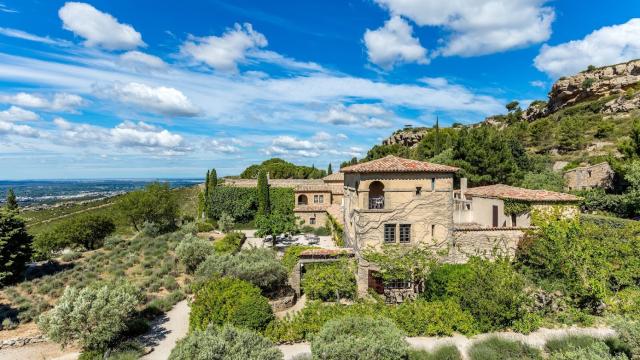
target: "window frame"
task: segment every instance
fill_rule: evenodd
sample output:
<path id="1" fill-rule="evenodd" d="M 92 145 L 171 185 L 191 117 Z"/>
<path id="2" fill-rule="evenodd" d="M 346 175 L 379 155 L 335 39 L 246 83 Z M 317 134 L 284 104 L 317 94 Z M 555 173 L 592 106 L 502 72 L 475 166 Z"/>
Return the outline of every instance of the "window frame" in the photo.
<path id="1" fill-rule="evenodd" d="M 386 244 L 395 244 L 397 241 L 397 224 L 393 223 L 395 224 L 384 224 L 383 233 L 383 243 Z M 391 236 L 392 241 L 388 241 L 389 236 Z M 392 231 L 389 230 L 392 229 Z"/>
<path id="2" fill-rule="evenodd" d="M 324 202 L 324 195 L 322 194 L 314 194 L 314 204 L 323 204 Z"/>
<path id="3" fill-rule="evenodd" d="M 399 224 L 398 227 L 398 242 L 401 244 L 410 244 L 411 242 L 411 224 Z M 403 236 L 406 236 L 406 240 L 404 242 L 403 240 Z M 408 228 L 408 232 L 404 233 L 403 234 L 403 230 L 407 230 Z"/>

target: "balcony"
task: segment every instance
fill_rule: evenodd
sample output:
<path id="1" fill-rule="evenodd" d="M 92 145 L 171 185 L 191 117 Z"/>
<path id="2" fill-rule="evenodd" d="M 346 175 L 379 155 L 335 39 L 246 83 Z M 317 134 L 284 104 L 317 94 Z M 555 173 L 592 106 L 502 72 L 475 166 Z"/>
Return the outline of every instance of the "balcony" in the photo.
<path id="1" fill-rule="evenodd" d="M 370 197 L 369 200 L 369 204 L 368 209 L 373 210 L 384 209 L 384 196 L 380 196 L 376 197 Z"/>

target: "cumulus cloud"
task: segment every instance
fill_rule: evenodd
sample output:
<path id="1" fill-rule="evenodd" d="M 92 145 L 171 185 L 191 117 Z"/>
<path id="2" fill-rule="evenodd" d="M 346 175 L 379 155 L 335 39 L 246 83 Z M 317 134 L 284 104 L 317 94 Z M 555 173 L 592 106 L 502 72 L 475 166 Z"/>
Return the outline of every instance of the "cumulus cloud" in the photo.
<path id="1" fill-rule="evenodd" d="M 435 55 L 454 56 L 474 56 L 495 53 L 546 41 L 551 35 L 551 25 L 555 18 L 554 9 L 544 5 L 548 0 L 462 0 L 450 1 L 428 0 L 374 0 L 381 6 L 389 10 L 392 15 L 405 17 L 410 19 L 420 26 L 434 26 L 442 28 L 450 34 L 443 42 L 443 47 L 437 50 Z"/>
<path id="2" fill-rule="evenodd" d="M 164 69 L 168 66 L 162 59 L 156 56 L 148 54 L 138 51 L 129 51 L 119 56 L 121 57 L 119 58 L 126 64 L 131 66 L 135 68 L 139 68 L 141 67 L 145 68 L 158 69 Z"/>
<path id="3" fill-rule="evenodd" d="M 364 40 L 367 50 L 369 61 L 385 69 L 392 69 L 396 64 L 407 63 L 415 63 L 424 64 L 428 63 L 427 54 L 427 50 L 421 46 L 420 41 L 413 36 L 411 27 L 405 20 L 398 16 L 394 16 L 385 22 L 384 26 L 376 30 L 371 30 L 367 29 L 364 36 Z"/>
<path id="4" fill-rule="evenodd" d="M 94 92 L 99 96 L 135 106 L 138 106 L 146 110 L 168 116 L 181 116 L 190 117 L 199 115 L 199 109 L 180 91 L 174 88 L 161 86 L 155 87 L 140 83 L 132 82 L 127 83 L 115 83 L 108 85 L 100 85 L 94 86 Z"/>
<path id="5" fill-rule="evenodd" d="M 48 98 L 39 94 L 33 94 L 22 92 L 11 95 L 5 94 L 0 96 L 0 103 L 6 103 L 24 107 L 38 109 L 48 111 L 61 111 L 74 112 L 79 107 L 85 105 L 85 100 L 81 97 L 77 95 L 65 93 L 57 93 L 53 95 L 53 97 Z"/>
<path id="6" fill-rule="evenodd" d="M 11 122 L 5 121 L 0 120 L 0 135 L 20 136 L 22 137 L 37 138 L 42 136 L 42 133 L 36 129 L 30 126 L 26 125 L 16 124 Z"/>
<path id="7" fill-rule="evenodd" d="M 559 77 L 565 75 L 571 75 L 586 69 L 589 65 L 600 66 L 625 62 L 640 57 L 640 18 L 634 18 L 623 24 L 607 26 L 594 31 L 580 40 L 575 40 L 553 46 L 545 45 L 541 48 L 540 52 L 534 60 L 535 67 L 553 77 Z"/>
<path id="8" fill-rule="evenodd" d="M 185 143 L 184 139 L 181 135 L 172 133 L 165 129 L 162 129 L 150 124 L 143 122 L 124 121 L 113 128 L 108 128 L 87 124 L 72 123 L 62 118 L 56 118 L 53 122 L 60 129 L 62 140 L 68 144 L 86 144 L 97 145 L 102 147 L 109 146 L 116 148 L 128 148 L 139 149 L 149 152 L 158 152 L 163 155 L 171 155 L 184 153 L 191 150 Z"/>
<path id="9" fill-rule="evenodd" d="M 268 42 L 264 35 L 254 30 L 251 24 L 247 23 L 241 25 L 236 23 L 232 29 L 228 29 L 220 36 L 196 37 L 192 37 L 181 46 L 181 53 L 194 59 L 195 61 L 204 63 L 217 70 L 228 71 L 237 71 L 237 63 L 245 61 L 248 51 L 250 50 L 267 46 Z"/>
<path id="10" fill-rule="evenodd" d="M 23 109 L 19 107 L 15 106 L 11 106 L 8 110 L 0 111 L 0 121 L 8 122 L 23 121 L 34 121 L 40 118 L 37 114 L 31 111 Z"/>
<path id="11" fill-rule="evenodd" d="M 210 141 L 206 149 L 209 150 L 213 150 L 214 152 L 218 152 L 228 154 L 232 154 L 240 152 L 239 144 L 239 140 L 233 139 L 220 140 L 216 139 Z"/>
<path id="12" fill-rule="evenodd" d="M 389 115 L 388 111 L 379 105 L 373 104 L 365 104 L 354 104 L 347 106 L 340 104 L 333 106 L 323 116 L 322 115 L 320 121 L 336 125 L 347 125 L 360 126 L 366 128 L 385 128 L 390 127 L 393 125 L 390 121 L 377 118 L 377 116 Z"/>
<path id="13" fill-rule="evenodd" d="M 84 45 L 90 47 L 99 47 L 110 50 L 128 50 L 145 45 L 140 34 L 130 25 L 121 23 L 111 15 L 98 10 L 90 4 L 78 2 L 67 2 L 58 12 L 60 18 L 63 22 L 63 28 L 85 39 Z"/>

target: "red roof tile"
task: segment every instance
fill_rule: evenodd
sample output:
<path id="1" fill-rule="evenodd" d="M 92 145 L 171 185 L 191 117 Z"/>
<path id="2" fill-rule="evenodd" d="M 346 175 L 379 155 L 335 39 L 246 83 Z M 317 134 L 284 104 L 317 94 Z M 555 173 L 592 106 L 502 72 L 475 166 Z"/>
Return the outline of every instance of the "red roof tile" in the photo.
<path id="1" fill-rule="evenodd" d="M 294 191 L 297 192 L 331 192 L 331 187 L 327 185 L 323 184 L 303 184 L 295 186 Z"/>
<path id="2" fill-rule="evenodd" d="M 454 173 L 458 171 L 458 168 L 450 166 L 414 160 L 397 157 L 397 156 L 390 155 L 382 158 L 342 168 L 340 172 L 347 173 L 364 173 L 387 172 L 429 172 Z"/>
<path id="3" fill-rule="evenodd" d="M 493 185 L 470 188 L 466 190 L 465 194 L 470 196 L 517 200 L 537 202 L 565 202 L 563 201 L 573 202 L 581 200 L 581 198 L 570 194 L 556 192 L 544 190 L 536 190 L 520 188 L 501 184 Z"/>
<path id="4" fill-rule="evenodd" d="M 322 180 L 326 182 L 334 182 L 338 181 L 343 182 L 344 180 L 344 173 L 339 172 L 335 172 L 323 178 Z"/>

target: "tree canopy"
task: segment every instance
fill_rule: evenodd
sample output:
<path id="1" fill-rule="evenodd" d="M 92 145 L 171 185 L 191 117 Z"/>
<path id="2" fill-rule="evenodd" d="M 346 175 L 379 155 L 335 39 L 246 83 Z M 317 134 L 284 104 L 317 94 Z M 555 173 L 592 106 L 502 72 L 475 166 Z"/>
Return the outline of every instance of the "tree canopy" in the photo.
<path id="1" fill-rule="evenodd" d="M 143 189 L 130 192 L 123 196 L 117 204 L 118 209 L 138 232 L 145 222 L 155 224 L 165 231 L 169 230 L 175 227 L 175 222 L 179 215 L 179 205 L 168 184 L 164 183 L 155 182 L 148 185 Z"/>
<path id="2" fill-rule="evenodd" d="M 241 173 L 240 177 L 244 179 L 251 179 L 256 178 L 261 170 L 267 171 L 271 179 L 318 179 L 326 176 L 326 172 L 313 167 L 303 166 L 299 166 L 278 158 L 273 158 L 268 160 L 267 160 L 258 165 L 251 165 Z"/>
<path id="3" fill-rule="evenodd" d="M 19 218 L 16 212 L 0 209 L 0 284 L 4 285 L 16 279 L 19 274 L 24 270 L 26 262 L 30 260 L 32 251 L 31 249 L 32 237 L 27 233 L 25 224 L 21 218 Z"/>

